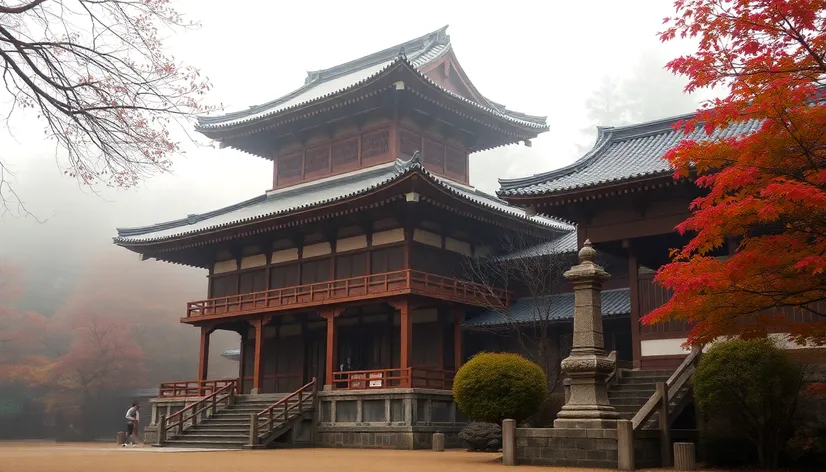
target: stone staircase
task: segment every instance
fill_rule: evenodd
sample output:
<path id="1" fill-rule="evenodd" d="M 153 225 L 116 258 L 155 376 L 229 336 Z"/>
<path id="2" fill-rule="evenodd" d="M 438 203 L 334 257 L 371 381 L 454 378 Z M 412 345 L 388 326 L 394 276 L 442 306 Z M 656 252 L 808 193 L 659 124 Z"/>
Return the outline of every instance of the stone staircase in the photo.
<path id="1" fill-rule="evenodd" d="M 261 394 L 257 395 L 236 395 L 234 404 L 217 411 L 214 415 L 202 420 L 198 424 L 184 429 L 182 434 L 169 438 L 164 442 L 164 446 L 175 447 L 212 448 L 241 449 L 249 443 L 250 433 L 251 415 L 258 413 L 287 396 L 288 394 Z"/>
<path id="2" fill-rule="evenodd" d="M 609 386 L 608 394 L 610 402 L 620 414 L 622 418 L 630 420 L 642 407 L 654 393 L 658 382 L 666 382 L 673 371 L 661 370 L 644 371 L 626 370 L 622 369 L 617 372 L 618 377 L 613 385 Z"/>
<path id="3" fill-rule="evenodd" d="M 631 420 L 642 408 L 655 392 L 656 384 L 660 382 L 666 382 L 673 373 L 669 370 L 657 370 L 643 371 L 622 369 L 617 372 L 618 376 L 615 383 L 609 386 L 608 394 L 611 404 L 620 414 L 623 419 Z M 682 411 L 691 392 L 690 385 L 682 388 L 671 401 L 669 405 L 669 416 L 672 422 Z M 657 429 L 657 413 L 654 413 L 650 419 L 643 425 L 645 429 Z"/>

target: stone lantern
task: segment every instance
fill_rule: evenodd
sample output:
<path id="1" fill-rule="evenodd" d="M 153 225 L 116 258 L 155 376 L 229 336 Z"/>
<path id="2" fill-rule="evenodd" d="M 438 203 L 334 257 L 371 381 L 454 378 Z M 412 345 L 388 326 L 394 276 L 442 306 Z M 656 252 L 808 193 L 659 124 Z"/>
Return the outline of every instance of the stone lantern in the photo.
<path id="1" fill-rule="evenodd" d="M 570 355 L 561 362 L 562 371 L 571 379 L 569 400 L 562 408 L 554 422 L 554 428 L 615 428 L 619 414 L 610 404 L 607 393 L 606 379 L 615 370 L 615 362 L 606 356 L 604 348 L 603 328 L 600 297 L 602 282 L 611 277 L 603 268 L 595 263 L 596 251 L 587 239 L 578 254 L 580 263 L 564 273 L 564 277 L 572 282 L 574 290 L 574 316 L 572 349 Z"/>

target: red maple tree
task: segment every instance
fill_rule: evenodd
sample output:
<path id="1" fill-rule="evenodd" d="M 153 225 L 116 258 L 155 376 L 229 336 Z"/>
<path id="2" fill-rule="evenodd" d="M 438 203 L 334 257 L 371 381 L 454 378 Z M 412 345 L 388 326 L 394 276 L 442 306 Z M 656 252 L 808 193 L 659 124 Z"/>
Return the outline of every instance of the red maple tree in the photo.
<path id="1" fill-rule="evenodd" d="M 644 324 L 677 318 L 694 322 L 689 343 L 702 344 L 726 335 L 761 336 L 771 332 L 789 333 L 797 343 L 826 344 L 826 271 L 826 107 L 823 101 L 823 79 L 826 69 L 826 4 L 821 0 L 677 0 L 675 17 L 666 19 L 667 26 L 661 40 L 687 37 L 699 41 L 695 53 L 672 60 L 666 67 L 689 78 L 688 90 L 722 87 L 728 95 L 705 103 L 694 118 L 678 125 L 687 131 L 702 125 L 709 136 L 717 129 L 720 138 L 684 141 L 665 156 L 676 169 L 676 177 L 696 176 L 697 185 L 707 190 L 707 195 L 692 202 L 693 215 L 676 229 L 693 237 L 688 244 L 675 253 L 673 262 L 661 268 L 656 279 L 675 294 L 666 304 L 643 319 Z M 733 122 L 753 119 L 757 130 L 745 135 L 732 135 L 724 130 Z M 738 243 L 735 253 L 724 259 L 712 257 L 711 252 L 731 239 Z M 809 320 L 805 324 L 793 321 L 791 315 Z"/>
<path id="2" fill-rule="evenodd" d="M 13 305 L 22 292 L 20 283 L 23 273 L 20 267 L 5 261 L 0 261 L 0 384 L 15 384 L 32 385 L 44 382 L 48 371 L 49 361 L 43 354 L 40 342 L 41 337 L 46 330 L 47 320 L 39 314 L 19 309 Z"/>

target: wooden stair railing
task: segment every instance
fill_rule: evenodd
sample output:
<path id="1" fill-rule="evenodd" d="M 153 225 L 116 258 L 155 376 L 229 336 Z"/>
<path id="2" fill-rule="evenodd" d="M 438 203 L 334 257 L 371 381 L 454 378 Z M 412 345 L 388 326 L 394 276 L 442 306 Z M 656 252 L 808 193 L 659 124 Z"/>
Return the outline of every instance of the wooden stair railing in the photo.
<path id="1" fill-rule="evenodd" d="M 238 384 L 238 380 L 233 380 L 228 383 L 211 394 L 173 414 L 167 418 L 165 415 L 160 415 L 158 426 L 157 445 L 163 445 L 168 435 L 168 432 L 174 429 L 176 435 L 183 434 L 185 423 L 191 420 L 191 425 L 194 426 L 198 424 L 199 419 L 204 412 L 210 410 L 208 416 L 214 415 L 217 410 L 219 404 L 226 402 L 226 406 L 231 406 L 234 402 Z"/>
<path id="2" fill-rule="evenodd" d="M 702 347 L 694 346 L 691 352 L 669 378 L 666 382 L 657 383 L 655 392 L 631 420 L 633 431 L 638 431 L 646 425 L 654 414 L 658 414 L 658 426 L 660 438 L 662 465 L 666 467 L 672 465 L 672 450 L 670 436 L 671 417 L 670 412 L 670 404 L 688 385 L 695 371 L 702 353 Z"/>
<path id="3" fill-rule="evenodd" d="M 286 424 L 290 418 L 290 413 L 297 409 L 293 417 L 298 416 L 307 411 L 313 411 L 317 409 L 317 382 L 315 376 L 311 381 L 294 392 L 274 403 L 258 413 L 251 415 L 250 426 L 250 434 L 248 447 L 255 447 L 260 445 L 261 439 L 270 435 L 277 429 L 276 426 L 282 423 Z M 312 398 L 312 406 L 305 408 L 305 399 Z M 296 403 L 291 404 L 291 400 L 298 398 Z"/>
<path id="4" fill-rule="evenodd" d="M 695 347 L 691 352 L 663 385 L 665 385 L 665 393 L 668 394 L 663 396 L 662 387 L 659 387 L 637 414 L 633 417 L 632 421 L 634 430 L 637 430 L 644 426 L 651 417 L 658 409 L 663 401 L 664 396 L 667 396 L 665 403 L 666 407 L 676 397 L 683 388 L 687 386 L 693 375 L 702 352 L 701 348 Z"/>

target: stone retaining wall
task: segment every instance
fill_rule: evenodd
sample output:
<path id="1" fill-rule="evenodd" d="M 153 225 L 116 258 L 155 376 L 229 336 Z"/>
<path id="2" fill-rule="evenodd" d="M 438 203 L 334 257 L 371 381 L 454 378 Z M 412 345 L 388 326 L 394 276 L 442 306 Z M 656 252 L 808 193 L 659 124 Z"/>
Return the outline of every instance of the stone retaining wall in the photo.
<path id="1" fill-rule="evenodd" d="M 384 389 L 380 390 L 327 391 L 319 392 L 319 404 L 317 436 L 317 445 L 324 447 L 379 448 L 398 449 L 423 449 L 432 447 L 432 434 L 437 431 L 445 434 L 446 447 L 462 447 L 457 433 L 467 423 L 456 406 L 450 391 L 423 389 Z"/>
<path id="2" fill-rule="evenodd" d="M 602 468 L 617 469 L 618 453 L 617 430 L 610 429 L 527 428 L 516 428 L 516 458 L 518 464 Z M 659 437 L 657 431 L 637 431 L 635 435 L 635 460 L 637 467 L 657 467 L 660 463 Z"/>

